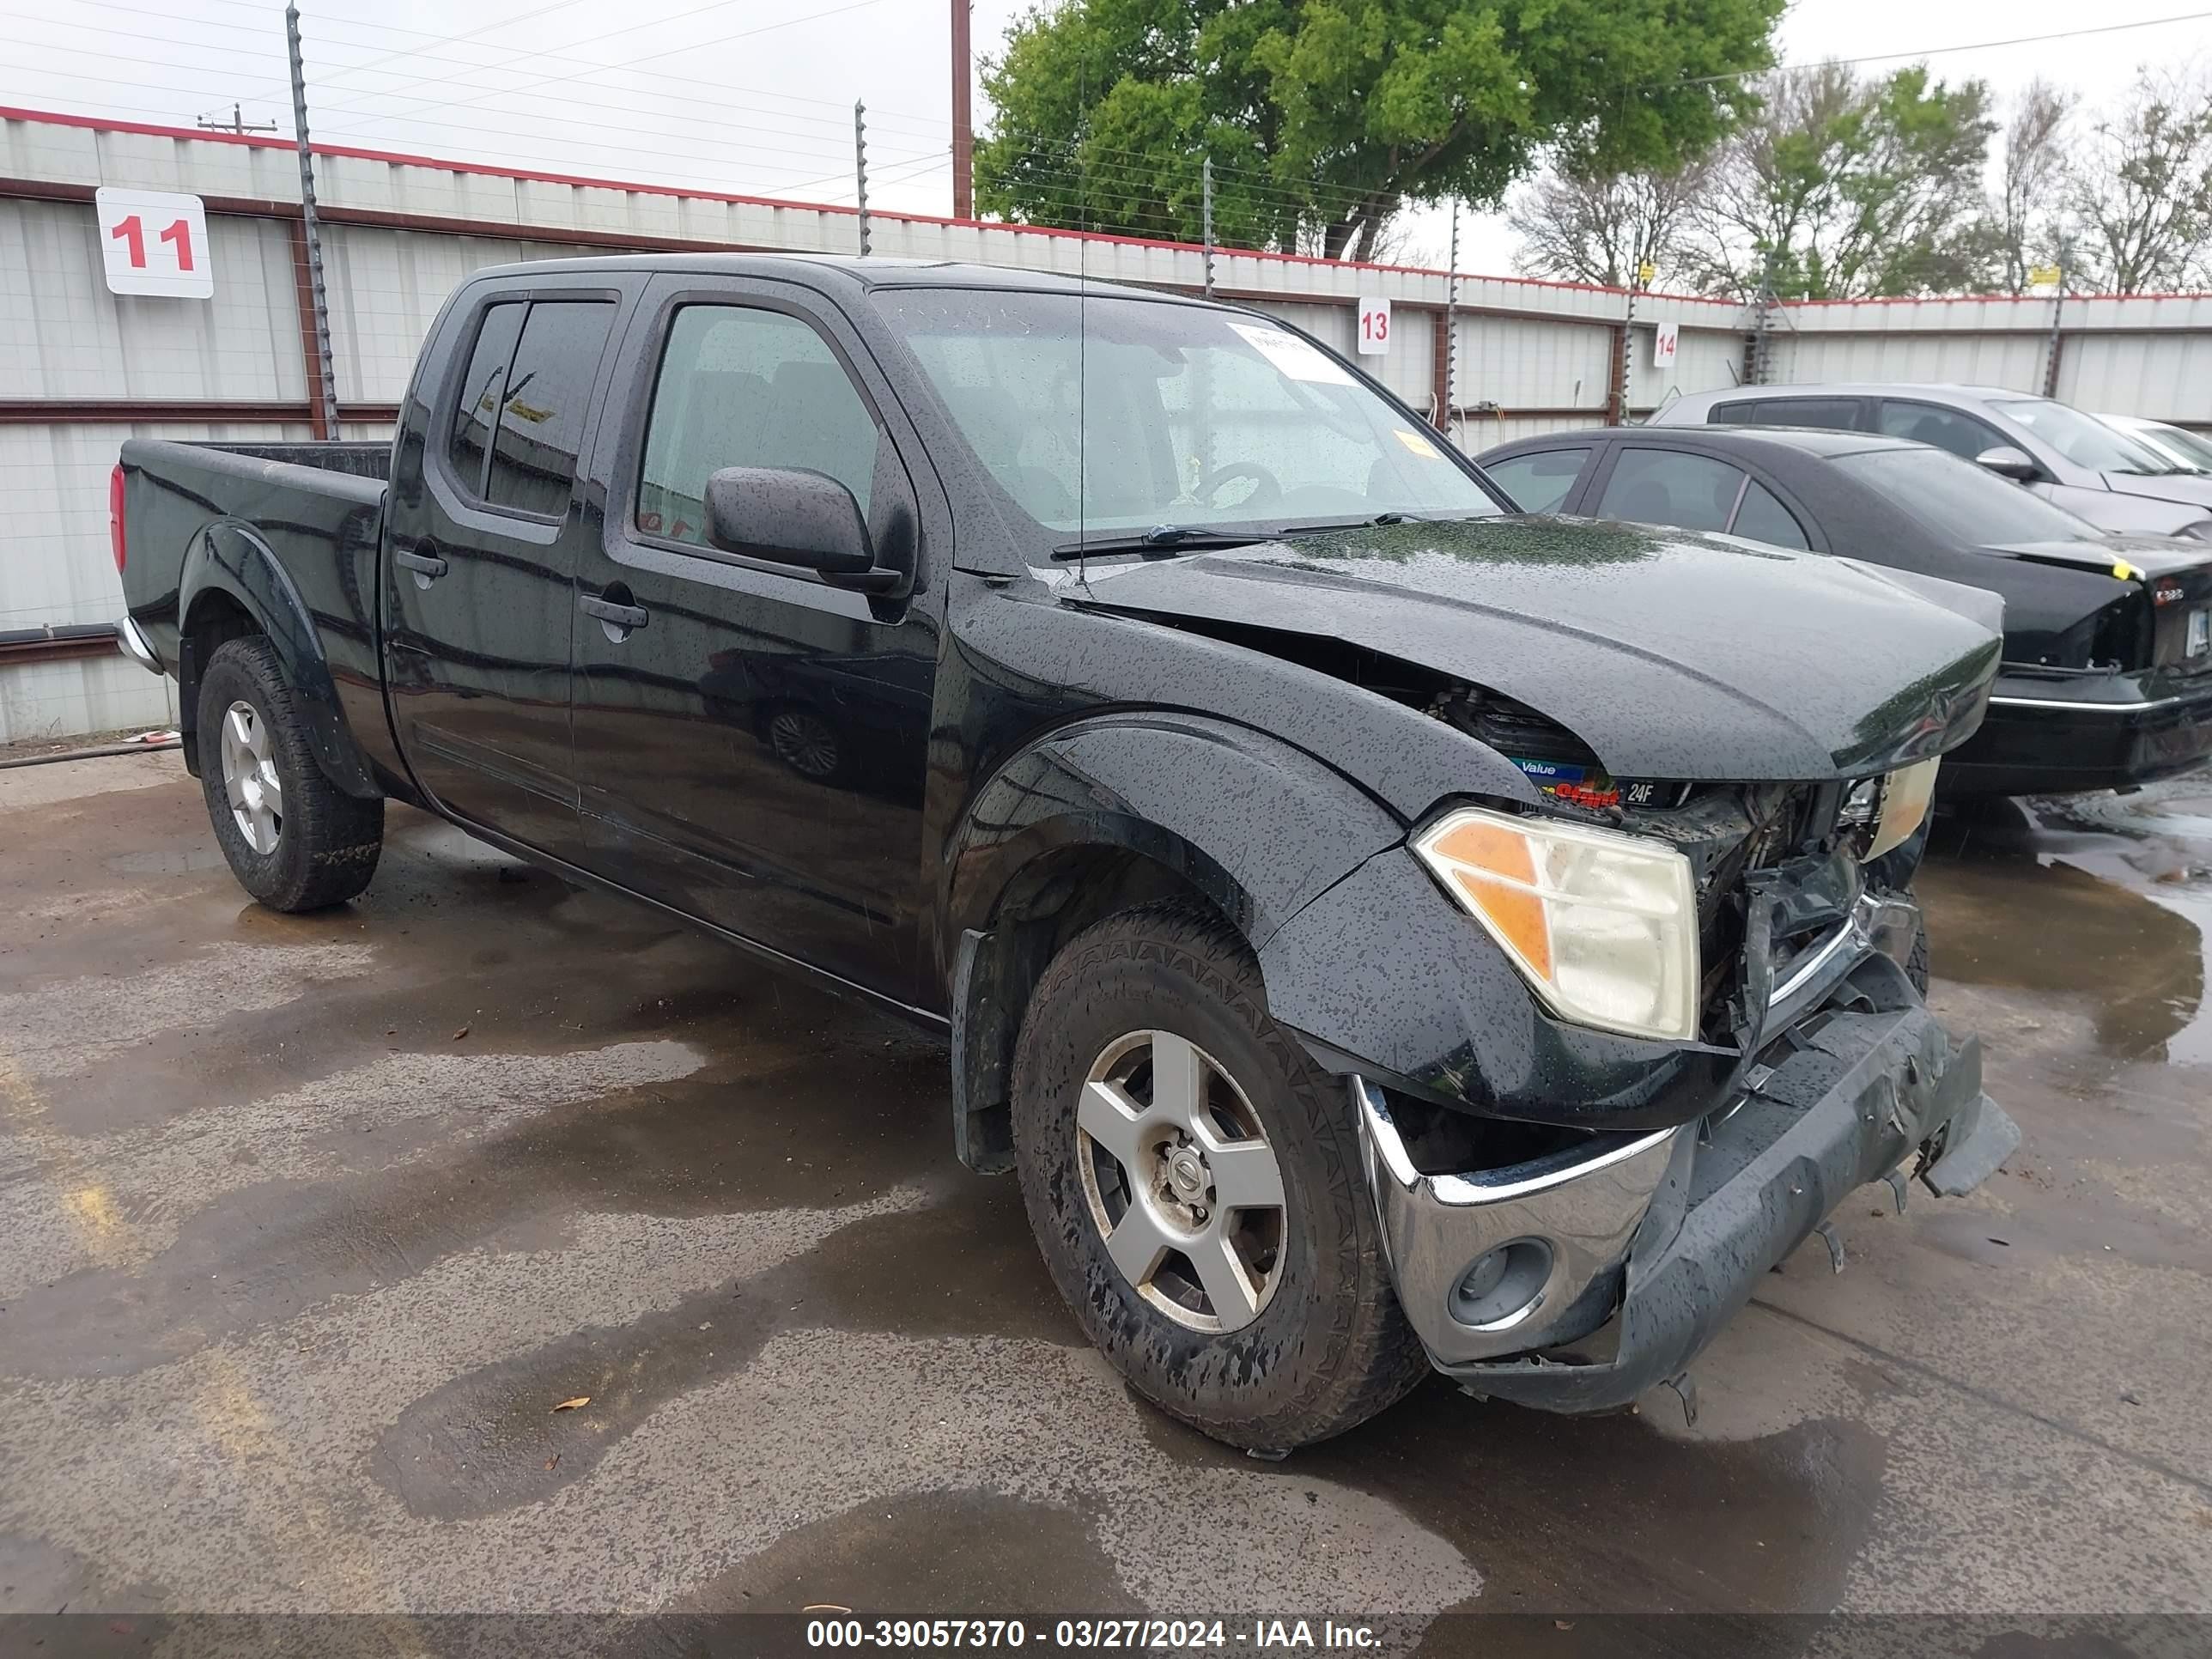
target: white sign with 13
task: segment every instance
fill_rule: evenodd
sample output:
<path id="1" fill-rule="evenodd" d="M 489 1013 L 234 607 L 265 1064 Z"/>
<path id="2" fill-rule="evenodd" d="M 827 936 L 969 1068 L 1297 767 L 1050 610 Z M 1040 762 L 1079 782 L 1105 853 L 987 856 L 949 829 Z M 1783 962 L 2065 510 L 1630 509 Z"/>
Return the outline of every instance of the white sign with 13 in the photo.
<path id="1" fill-rule="evenodd" d="M 1357 350 L 1359 355 L 1386 355 L 1389 349 L 1390 336 L 1391 301 L 1386 297 L 1363 297 L 1359 300 L 1357 329 Z"/>

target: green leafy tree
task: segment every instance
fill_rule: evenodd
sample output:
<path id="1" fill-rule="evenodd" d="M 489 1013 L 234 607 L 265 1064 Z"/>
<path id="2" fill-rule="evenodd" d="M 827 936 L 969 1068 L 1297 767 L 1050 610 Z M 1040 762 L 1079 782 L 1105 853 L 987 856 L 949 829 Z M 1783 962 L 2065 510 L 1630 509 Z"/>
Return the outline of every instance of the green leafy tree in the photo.
<path id="1" fill-rule="evenodd" d="M 1932 78 L 1923 65 L 1865 80 L 1844 65 L 1830 62 L 1808 70 L 1778 72 L 1759 82 L 1760 106 L 1725 143 L 1711 167 L 1709 188 L 1694 205 L 1688 258 L 1692 282 L 1716 294 L 1749 297 L 1770 273 L 1774 290 L 1785 297 L 1850 298 L 1962 291 L 1985 286 L 2001 257 L 2000 238 L 1985 211 L 1984 171 L 1994 123 L 1987 84 L 1972 79 L 1953 86 Z"/>
<path id="2" fill-rule="evenodd" d="M 1601 170 L 1667 169 L 1712 146 L 1754 102 L 1740 74 L 1771 62 L 1770 39 L 1783 0 L 1064 0 L 1018 21 L 982 76 L 995 115 L 975 154 L 979 206 L 1014 221 L 1191 240 L 1200 234 L 1202 162 L 1215 166 L 1215 237 L 1223 243 L 1367 258 L 1385 223 L 1403 204 L 1462 197 L 1494 205 L 1544 145 L 1565 144 Z"/>

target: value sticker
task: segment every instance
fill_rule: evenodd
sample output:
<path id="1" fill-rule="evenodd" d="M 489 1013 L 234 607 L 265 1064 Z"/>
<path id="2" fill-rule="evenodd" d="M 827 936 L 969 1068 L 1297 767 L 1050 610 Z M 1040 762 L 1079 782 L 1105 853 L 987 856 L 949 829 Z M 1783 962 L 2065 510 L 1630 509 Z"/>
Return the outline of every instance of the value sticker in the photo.
<path id="1" fill-rule="evenodd" d="M 1237 320 L 1231 324 L 1231 328 L 1284 374 L 1297 380 L 1318 384 L 1352 386 L 1355 383 L 1350 374 L 1308 342 L 1285 331 Z"/>

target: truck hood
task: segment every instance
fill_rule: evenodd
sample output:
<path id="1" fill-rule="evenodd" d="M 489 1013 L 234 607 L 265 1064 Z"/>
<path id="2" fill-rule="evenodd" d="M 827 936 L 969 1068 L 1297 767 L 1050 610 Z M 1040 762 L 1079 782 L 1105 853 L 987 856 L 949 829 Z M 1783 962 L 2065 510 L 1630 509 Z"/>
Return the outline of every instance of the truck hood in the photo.
<path id="1" fill-rule="evenodd" d="M 1647 526 L 1534 516 L 1357 528 L 1140 563 L 1093 566 L 1070 602 L 1237 636 L 1249 629 L 1340 640 L 1522 702 L 1579 736 L 1619 777 L 1809 781 L 1863 775 L 1952 749 L 1978 726 L 2002 646 L 1991 627 L 1919 596 L 1865 565 Z"/>

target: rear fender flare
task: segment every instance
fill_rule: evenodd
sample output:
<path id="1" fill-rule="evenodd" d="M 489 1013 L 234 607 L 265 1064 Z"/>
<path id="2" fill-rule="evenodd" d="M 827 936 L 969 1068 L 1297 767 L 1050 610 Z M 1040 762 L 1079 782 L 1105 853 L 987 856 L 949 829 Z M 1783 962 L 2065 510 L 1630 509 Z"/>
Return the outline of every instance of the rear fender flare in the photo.
<path id="1" fill-rule="evenodd" d="M 383 793 L 344 720 L 313 616 L 275 554 L 247 522 L 218 519 L 195 537 L 185 556 L 179 584 L 180 641 L 179 728 L 189 738 L 196 735 L 198 663 L 191 646 L 194 607 L 210 593 L 222 592 L 250 615 L 276 651 L 298 702 L 316 762 L 333 786 L 352 797 L 375 799 Z"/>

